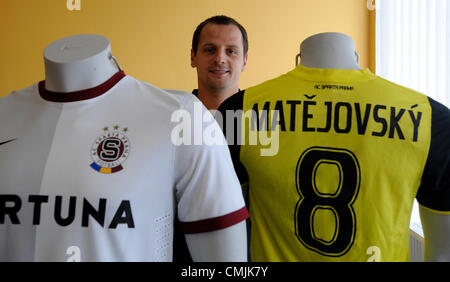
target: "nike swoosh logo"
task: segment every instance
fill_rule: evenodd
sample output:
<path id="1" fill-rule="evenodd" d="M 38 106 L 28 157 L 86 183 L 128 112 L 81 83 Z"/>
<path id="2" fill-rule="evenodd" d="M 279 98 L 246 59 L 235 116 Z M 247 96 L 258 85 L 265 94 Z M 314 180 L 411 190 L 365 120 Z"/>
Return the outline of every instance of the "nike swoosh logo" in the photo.
<path id="1" fill-rule="evenodd" d="M 11 142 L 16 140 L 17 139 L 12 139 L 7 141 L 1 142 L 0 141 L 0 146 L 3 145 L 4 145 Z"/>

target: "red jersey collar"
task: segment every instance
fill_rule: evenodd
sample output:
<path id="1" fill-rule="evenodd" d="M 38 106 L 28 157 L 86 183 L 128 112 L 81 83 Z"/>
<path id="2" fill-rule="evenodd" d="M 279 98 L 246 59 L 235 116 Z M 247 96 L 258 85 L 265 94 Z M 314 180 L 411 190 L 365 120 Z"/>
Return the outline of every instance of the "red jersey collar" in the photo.
<path id="1" fill-rule="evenodd" d="M 123 78 L 126 76 L 124 71 L 120 71 L 115 74 L 109 79 L 100 85 L 92 88 L 78 91 L 62 93 L 49 91 L 45 89 L 45 81 L 39 81 L 39 93 L 42 98 L 48 101 L 55 102 L 62 102 L 60 103 L 68 102 L 72 102 L 85 100 L 94 98 L 99 96 L 105 93 L 109 90 L 115 85 Z"/>

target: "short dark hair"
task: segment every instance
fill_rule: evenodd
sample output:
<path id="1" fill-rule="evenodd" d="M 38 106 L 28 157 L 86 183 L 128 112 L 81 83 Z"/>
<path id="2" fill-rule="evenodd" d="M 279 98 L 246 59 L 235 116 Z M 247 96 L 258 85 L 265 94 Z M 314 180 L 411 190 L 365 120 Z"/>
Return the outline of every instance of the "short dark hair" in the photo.
<path id="1" fill-rule="evenodd" d="M 200 34 L 203 28 L 209 23 L 220 25 L 234 25 L 238 27 L 242 35 L 243 46 L 244 52 L 244 56 L 247 54 L 248 50 L 248 38 L 247 33 L 244 27 L 235 20 L 234 19 L 227 16 L 222 15 L 218 15 L 207 19 L 198 25 L 194 33 L 192 43 L 192 48 L 195 55 L 197 52 L 198 46 L 200 38 Z"/>

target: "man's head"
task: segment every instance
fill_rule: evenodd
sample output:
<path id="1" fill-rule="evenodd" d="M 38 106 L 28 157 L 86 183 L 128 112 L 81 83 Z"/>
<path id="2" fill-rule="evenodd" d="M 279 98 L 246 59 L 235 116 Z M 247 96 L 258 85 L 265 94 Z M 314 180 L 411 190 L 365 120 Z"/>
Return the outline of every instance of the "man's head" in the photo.
<path id="1" fill-rule="evenodd" d="M 197 69 L 199 88 L 207 89 L 212 92 L 232 91 L 237 92 L 239 85 L 239 79 L 241 72 L 245 70 L 247 59 L 248 43 L 247 34 L 244 28 L 237 22 L 233 19 L 225 16 L 216 16 L 208 19 L 201 23 L 196 29 L 193 36 L 191 54 L 191 66 Z"/>

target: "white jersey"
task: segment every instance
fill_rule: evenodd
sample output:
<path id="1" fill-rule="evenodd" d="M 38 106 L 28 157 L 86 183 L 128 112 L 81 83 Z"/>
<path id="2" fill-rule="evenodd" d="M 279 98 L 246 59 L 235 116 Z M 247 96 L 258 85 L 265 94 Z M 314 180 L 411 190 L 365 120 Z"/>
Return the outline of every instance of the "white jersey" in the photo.
<path id="1" fill-rule="evenodd" d="M 101 86 L 73 93 L 53 93 L 45 90 L 44 81 L 0 99 L 0 261 L 172 261 L 173 217 L 178 215 L 185 233 L 208 232 L 228 227 L 248 218 L 239 184 L 226 145 L 175 145 L 171 137 L 176 124 L 171 120 L 173 112 L 181 109 L 192 114 L 198 100 L 190 93 L 169 93 L 119 72 Z M 196 126 L 219 128 L 212 117 L 209 123 L 197 122 Z"/>

